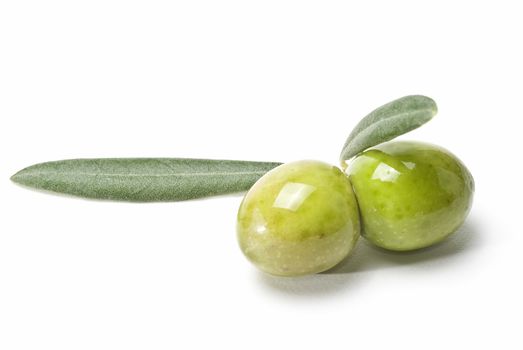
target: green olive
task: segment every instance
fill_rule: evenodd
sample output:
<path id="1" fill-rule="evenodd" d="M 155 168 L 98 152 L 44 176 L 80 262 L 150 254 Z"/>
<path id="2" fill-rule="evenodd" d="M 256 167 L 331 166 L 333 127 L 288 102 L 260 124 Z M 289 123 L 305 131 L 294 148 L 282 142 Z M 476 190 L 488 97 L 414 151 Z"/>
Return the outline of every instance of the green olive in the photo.
<path id="1" fill-rule="evenodd" d="M 464 221 L 472 205 L 474 186 L 473 177 L 463 163 L 447 150 L 433 145 L 416 142 L 390 142 L 378 146 L 364 152 L 349 162 L 346 172 L 349 176 L 357 198 L 361 214 L 363 229 L 362 235 L 377 246 L 396 251 L 406 251 L 426 247 L 439 242 L 455 231 Z"/>
<path id="2" fill-rule="evenodd" d="M 297 276 L 322 272 L 334 266 L 346 257 L 355 245 L 360 232 L 359 214 L 356 200 L 348 178 L 339 168 L 317 161 L 299 161 L 282 165 L 272 170 L 259 179 L 244 197 L 238 212 L 237 234 L 240 247 L 246 257 L 260 269 L 270 274 L 282 276 Z"/>

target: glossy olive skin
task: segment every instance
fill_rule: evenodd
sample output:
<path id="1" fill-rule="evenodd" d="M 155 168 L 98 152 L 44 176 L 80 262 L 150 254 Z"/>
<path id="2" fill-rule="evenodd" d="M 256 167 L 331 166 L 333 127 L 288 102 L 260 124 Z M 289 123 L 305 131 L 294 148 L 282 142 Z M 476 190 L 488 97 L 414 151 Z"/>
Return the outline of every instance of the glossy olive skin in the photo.
<path id="1" fill-rule="evenodd" d="M 339 168 L 317 161 L 299 161 L 279 166 L 266 174 L 256 182 L 243 199 L 238 213 L 237 234 L 240 247 L 247 258 L 260 269 L 272 275 L 285 276 L 297 276 L 322 272 L 334 266 L 347 256 L 352 249 L 360 234 L 359 214 L 356 200 L 348 178 Z"/>
<path id="2" fill-rule="evenodd" d="M 417 142 L 394 141 L 377 146 L 364 152 L 348 163 L 347 171 L 359 204 L 363 229 L 362 235 L 376 245 L 390 250 L 405 251 L 427 247 L 441 241 L 456 230 L 464 221 L 472 205 L 474 186 L 473 177 L 463 163 L 447 150 L 433 145 Z"/>

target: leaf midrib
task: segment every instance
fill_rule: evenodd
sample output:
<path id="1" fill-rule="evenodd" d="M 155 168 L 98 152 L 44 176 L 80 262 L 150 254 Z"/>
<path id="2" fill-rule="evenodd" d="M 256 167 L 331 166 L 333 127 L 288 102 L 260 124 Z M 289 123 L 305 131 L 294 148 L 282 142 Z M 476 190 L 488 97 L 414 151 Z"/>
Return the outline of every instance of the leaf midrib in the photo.
<path id="1" fill-rule="evenodd" d="M 255 175 L 264 174 L 268 171 L 254 171 L 250 172 L 213 172 L 185 173 L 176 173 L 154 174 L 129 174 L 107 173 L 99 173 L 77 172 L 60 172 L 61 175 L 80 175 L 97 177 L 98 176 L 128 177 L 157 177 L 180 176 L 212 176 L 235 175 Z M 59 172 L 55 171 L 42 171 L 31 174 L 21 175 L 19 176 L 34 176 L 51 174 L 55 174 Z"/>

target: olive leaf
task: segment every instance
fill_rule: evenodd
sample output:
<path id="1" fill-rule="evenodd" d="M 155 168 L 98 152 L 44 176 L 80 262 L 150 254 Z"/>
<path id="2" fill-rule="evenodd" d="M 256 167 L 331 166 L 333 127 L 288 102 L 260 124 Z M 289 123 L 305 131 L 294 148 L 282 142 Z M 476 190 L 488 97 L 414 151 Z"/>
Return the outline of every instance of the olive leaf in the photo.
<path id="1" fill-rule="evenodd" d="M 428 97 L 419 95 L 414 95 L 401 98 L 388 103 L 374 110 L 360 121 L 352 131 L 343 147 L 340 157 L 341 160 L 348 160 L 366 149 L 395 138 L 419 127 L 429 121 L 437 112 L 437 107 L 435 101 Z"/>
<path id="2" fill-rule="evenodd" d="M 14 182 L 34 188 L 89 198 L 129 201 L 149 202 L 156 201 L 178 201 L 224 194 L 246 191 L 265 173 L 281 163 L 180 158 L 107 158 L 105 159 L 75 159 L 41 163 L 25 168 L 11 177 Z"/>

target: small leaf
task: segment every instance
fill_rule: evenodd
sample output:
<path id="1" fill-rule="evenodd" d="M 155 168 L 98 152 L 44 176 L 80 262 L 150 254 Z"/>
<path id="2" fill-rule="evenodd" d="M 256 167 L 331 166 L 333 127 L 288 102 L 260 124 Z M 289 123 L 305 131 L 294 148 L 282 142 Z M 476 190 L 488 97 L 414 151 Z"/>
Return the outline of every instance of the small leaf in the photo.
<path id="1" fill-rule="evenodd" d="M 11 177 L 14 182 L 34 188 L 73 195 L 87 198 L 145 202 L 162 201 L 177 201 L 245 191 L 249 189 L 260 177 L 281 163 L 179 158 L 110 158 L 106 159 L 78 159 L 49 162 L 34 165 L 24 169 Z"/>
<path id="2" fill-rule="evenodd" d="M 437 107 L 435 102 L 431 98 L 419 95 L 411 95 L 395 100 L 376 109 L 360 121 L 350 134 L 343 148 L 340 156 L 341 160 L 348 160 L 366 149 L 395 138 L 419 127 L 429 121 L 437 112 Z"/>

